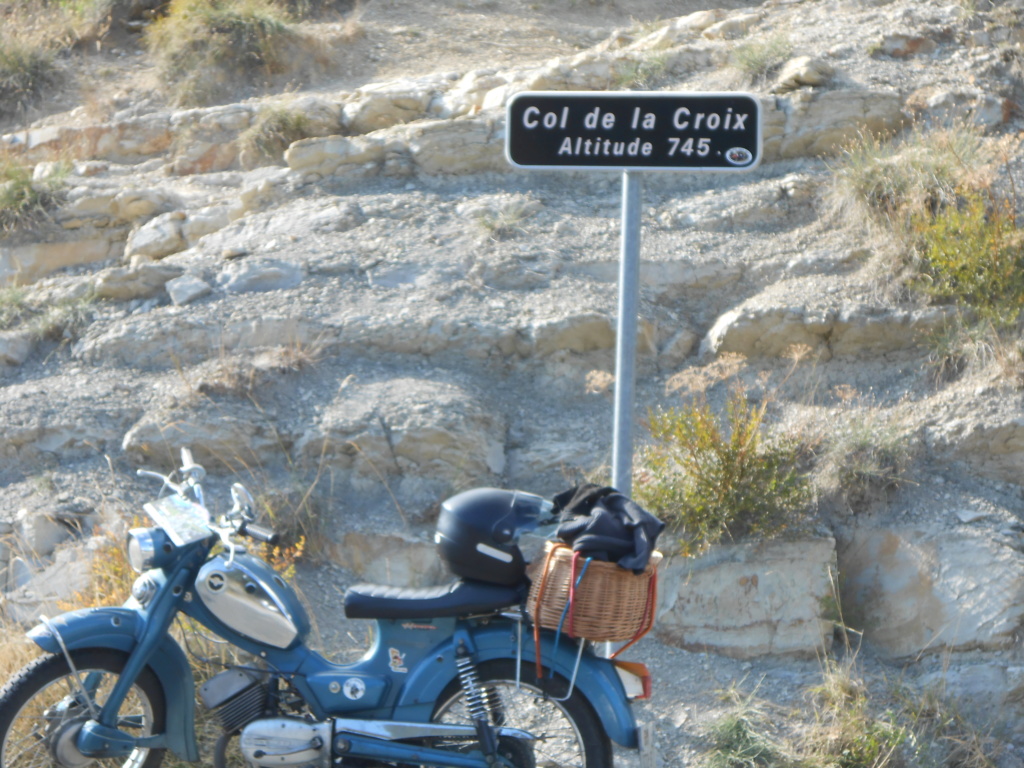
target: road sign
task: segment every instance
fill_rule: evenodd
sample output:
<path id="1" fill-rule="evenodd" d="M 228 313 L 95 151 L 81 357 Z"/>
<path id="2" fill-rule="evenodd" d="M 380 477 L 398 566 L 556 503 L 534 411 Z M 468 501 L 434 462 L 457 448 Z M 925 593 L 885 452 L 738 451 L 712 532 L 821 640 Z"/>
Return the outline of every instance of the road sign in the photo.
<path id="1" fill-rule="evenodd" d="M 748 171 L 760 162 L 762 137 L 759 101 L 751 94 L 735 93 L 605 92 L 523 92 L 513 97 L 507 106 L 506 153 L 510 164 L 525 168 L 566 168 L 711 171 Z"/>
<path id="2" fill-rule="evenodd" d="M 640 292 L 640 172 L 648 170 L 703 171 L 749 171 L 760 163 L 762 142 L 760 106 L 754 95 L 737 93 L 599 92 L 522 92 L 508 102 L 506 118 L 506 155 L 511 164 L 520 168 L 622 170 L 622 236 L 619 283 L 612 467 L 612 485 L 628 496 L 632 490 L 632 439 L 637 321 Z"/>

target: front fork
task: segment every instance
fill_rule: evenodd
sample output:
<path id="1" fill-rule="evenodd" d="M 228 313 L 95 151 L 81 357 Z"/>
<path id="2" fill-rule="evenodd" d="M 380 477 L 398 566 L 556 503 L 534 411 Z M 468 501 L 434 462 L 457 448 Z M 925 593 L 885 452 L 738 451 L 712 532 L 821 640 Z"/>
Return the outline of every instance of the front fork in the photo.
<path id="1" fill-rule="evenodd" d="M 178 571 L 168 589 L 162 589 L 147 612 L 147 619 L 139 642 L 130 654 L 123 669 L 98 714 L 93 711 L 93 717 L 83 725 L 76 740 L 76 746 L 83 755 L 93 758 L 124 757 L 139 747 L 159 748 L 166 746 L 164 735 L 138 738 L 119 729 L 119 712 L 133 685 L 168 632 L 191 575 L 186 569 Z M 89 697 L 90 709 L 95 709 L 91 703 L 98 681 L 93 681 L 91 691 L 87 680 L 81 693 Z"/>

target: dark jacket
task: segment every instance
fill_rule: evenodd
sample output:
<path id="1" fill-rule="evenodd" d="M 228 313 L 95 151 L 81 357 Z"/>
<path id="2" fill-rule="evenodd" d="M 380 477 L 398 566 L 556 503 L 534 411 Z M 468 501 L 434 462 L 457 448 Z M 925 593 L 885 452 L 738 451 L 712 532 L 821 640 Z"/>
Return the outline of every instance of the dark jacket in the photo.
<path id="1" fill-rule="evenodd" d="M 603 561 L 616 562 L 619 566 L 639 574 L 643 572 L 655 547 L 657 538 L 666 525 L 614 488 L 586 484 L 577 486 L 554 497 L 555 511 L 560 513 L 561 524 L 557 530 L 557 536 L 581 554 Z"/>

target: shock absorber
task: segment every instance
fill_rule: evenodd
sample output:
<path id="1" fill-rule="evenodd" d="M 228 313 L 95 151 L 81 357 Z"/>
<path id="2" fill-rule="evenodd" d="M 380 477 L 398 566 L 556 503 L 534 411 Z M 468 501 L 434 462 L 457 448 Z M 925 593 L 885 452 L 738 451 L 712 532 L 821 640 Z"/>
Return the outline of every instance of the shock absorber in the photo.
<path id="1" fill-rule="evenodd" d="M 491 713 L 491 703 L 486 691 L 481 685 L 475 666 L 467 653 L 463 649 L 456 657 L 455 662 L 466 705 L 470 715 L 473 720 L 483 719 L 488 721 Z"/>
<path id="2" fill-rule="evenodd" d="M 456 654 L 455 662 L 467 709 L 474 723 L 483 752 L 489 763 L 493 763 L 497 750 L 497 736 L 490 722 L 491 710 L 491 698 L 481 684 L 478 673 L 465 646 L 461 642 Z"/>

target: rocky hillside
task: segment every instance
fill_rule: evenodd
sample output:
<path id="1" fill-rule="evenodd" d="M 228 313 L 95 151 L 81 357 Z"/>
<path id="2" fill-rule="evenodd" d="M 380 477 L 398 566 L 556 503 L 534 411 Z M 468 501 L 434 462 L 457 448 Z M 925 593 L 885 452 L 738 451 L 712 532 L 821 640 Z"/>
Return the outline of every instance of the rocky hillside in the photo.
<path id="1" fill-rule="evenodd" d="M 314 32 L 342 46 L 332 66 L 299 85 L 201 109 L 170 107 L 134 38 L 73 61 L 107 89 L 81 103 L 73 82 L 25 118 L 6 120 L 0 152 L 32 170 L 39 186 L 60 177 L 59 204 L 45 221 L 2 234 L 0 264 L 6 327 L 0 334 L 0 478 L 0 571 L 10 614 L 28 615 L 70 581 L 44 577 L 85 558 L 66 542 L 130 514 L 154 489 L 133 477 L 138 465 L 170 469 L 180 446 L 191 446 L 217 491 L 240 477 L 275 511 L 282 526 L 297 518 L 323 555 L 360 577 L 412 581 L 442 577 L 429 566 L 429 528 L 439 500 L 460 489 L 492 483 L 551 495 L 601 471 L 610 461 L 621 178 L 612 172 L 529 172 L 510 168 L 504 157 L 504 105 L 522 90 L 748 91 L 762 101 L 765 161 L 750 174 L 646 174 L 643 183 L 642 301 L 637 416 L 705 394 L 715 404 L 739 383 L 755 401 L 769 400 L 772 424 L 825 446 L 833 435 L 863 431 L 868 445 L 899 444 L 899 474 L 851 490 L 830 485 L 822 456 L 812 538 L 823 542 L 819 581 L 837 561 L 842 607 L 881 658 L 909 660 L 946 650 L 964 654 L 965 691 L 984 669 L 1003 681 L 989 703 L 1015 699 L 1024 590 L 1020 471 L 1024 450 L 1020 379 L 984 349 L 958 376 L 942 370 L 936 341 L 959 311 L 914 292 L 889 290 L 891 247 L 836 205 L 834 178 L 842 147 L 856 138 L 964 125 L 1004 147 L 1003 180 L 1019 169 L 1024 3 L 929 0 L 779 0 L 745 8 L 738 3 L 469 0 L 458 4 L 375 0 Z M 272 110 L 301 116 L 303 137 L 267 154 L 251 141 Z M 692 650 L 717 646 L 678 616 L 663 640 Z M 730 655 L 761 658 L 781 649 L 724 629 Z M 807 617 L 824 643 L 832 636 L 824 593 Z M 744 555 L 742 568 L 763 573 L 742 588 L 766 591 L 767 560 Z"/>

